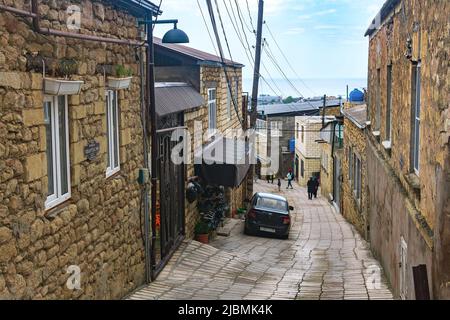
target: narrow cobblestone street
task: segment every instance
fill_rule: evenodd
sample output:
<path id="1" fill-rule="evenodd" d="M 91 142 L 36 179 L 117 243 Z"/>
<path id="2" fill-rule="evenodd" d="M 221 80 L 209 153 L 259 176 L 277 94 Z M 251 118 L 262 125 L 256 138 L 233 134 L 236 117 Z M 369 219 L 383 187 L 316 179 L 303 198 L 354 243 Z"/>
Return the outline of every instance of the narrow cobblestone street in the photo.
<path id="1" fill-rule="evenodd" d="M 219 236 L 209 245 L 204 245 L 194 241 L 183 243 L 155 282 L 131 295 L 129 299 L 227 299 L 231 300 L 274 299 L 297 299 L 301 300 L 322 299 L 393 299 L 380 265 L 373 257 L 367 244 L 348 222 L 322 197 L 309 202 L 305 189 L 295 186 L 294 190 L 283 190 L 279 193 L 276 186 L 260 181 L 255 184 L 255 191 L 274 193 L 284 195 L 295 209 L 292 215 L 293 223 L 289 240 L 247 236 L 243 234 L 243 220 L 230 220 L 225 228 L 231 228 L 230 237 Z"/>

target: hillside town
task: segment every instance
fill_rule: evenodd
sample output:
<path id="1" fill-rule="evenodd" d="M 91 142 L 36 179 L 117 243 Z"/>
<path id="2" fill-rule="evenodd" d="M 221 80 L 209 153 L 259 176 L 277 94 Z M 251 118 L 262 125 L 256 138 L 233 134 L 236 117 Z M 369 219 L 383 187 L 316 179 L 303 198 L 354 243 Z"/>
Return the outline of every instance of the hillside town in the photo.
<path id="1" fill-rule="evenodd" d="M 264 15 L 265 0 L 254 1 L 254 9 L 244 1 L 192 1 L 205 28 L 194 34 L 185 32 L 183 19 L 176 20 L 166 1 L 130 0 L 0 0 L 0 300 L 321 300 L 450 300 L 450 23 L 450 0 L 385 0 L 370 25 L 365 25 L 359 40 L 367 40 L 366 86 L 355 88 L 342 84 L 343 95 L 330 93 L 278 95 L 279 88 L 265 65 L 276 58 L 267 43 L 272 40 L 282 50 L 267 26 L 271 11 Z M 236 62 L 228 45 L 233 34 L 242 42 L 250 41 L 247 61 Z M 194 36 L 210 40 L 215 50 L 209 52 L 190 43 Z M 245 86 L 245 74 L 253 76 L 251 89 Z M 290 87 L 297 87 L 281 69 Z M 156 34 L 163 26 L 170 31 Z M 244 29 L 255 24 L 253 32 Z"/>

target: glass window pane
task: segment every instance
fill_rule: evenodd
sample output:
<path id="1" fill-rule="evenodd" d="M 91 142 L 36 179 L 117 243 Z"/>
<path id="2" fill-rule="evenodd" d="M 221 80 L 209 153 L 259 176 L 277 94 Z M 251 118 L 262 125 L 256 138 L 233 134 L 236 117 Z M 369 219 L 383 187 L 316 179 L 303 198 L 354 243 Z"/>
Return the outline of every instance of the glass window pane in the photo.
<path id="1" fill-rule="evenodd" d="M 117 168 L 119 165 L 119 150 L 118 152 L 119 147 L 118 134 L 119 130 L 118 117 L 117 98 L 117 94 L 115 91 L 112 96 L 113 96 L 112 112 L 113 114 L 113 126 L 114 152 L 114 168 Z"/>
<path id="2" fill-rule="evenodd" d="M 59 145 L 60 161 L 61 183 L 61 195 L 68 193 L 69 184 L 68 179 L 68 169 L 67 146 L 67 142 L 66 113 L 66 100 L 65 96 L 58 96 L 58 112 L 59 134 Z"/>
<path id="3" fill-rule="evenodd" d="M 53 168 L 54 161 L 53 156 L 53 150 L 52 127 L 52 117 L 51 106 L 52 108 L 51 102 L 44 102 L 44 116 L 46 135 L 46 150 L 47 162 L 48 184 L 48 196 L 56 194 L 55 193 L 54 175 Z"/>
<path id="4" fill-rule="evenodd" d="M 414 168 L 417 170 L 419 170 L 419 159 L 420 141 L 420 121 L 416 120 L 415 123 L 415 137 L 414 156 Z"/>
<path id="5" fill-rule="evenodd" d="M 106 112 L 107 132 L 107 157 L 108 163 L 107 161 L 108 168 L 111 168 L 111 162 L 112 164 L 111 157 L 111 153 L 110 149 L 111 141 L 111 134 L 110 115 L 111 117 L 110 108 L 110 94 L 108 91 L 108 94 L 106 96 Z"/>

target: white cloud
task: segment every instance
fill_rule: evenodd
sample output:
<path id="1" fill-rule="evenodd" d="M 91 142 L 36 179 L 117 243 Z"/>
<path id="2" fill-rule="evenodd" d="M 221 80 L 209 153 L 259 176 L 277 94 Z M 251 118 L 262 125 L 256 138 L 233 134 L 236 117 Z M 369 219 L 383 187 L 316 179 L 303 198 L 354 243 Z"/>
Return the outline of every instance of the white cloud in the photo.
<path id="1" fill-rule="evenodd" d="M 306 31 L 304 30 L 306 29 L 299 27 L 295 28 L 292 28 L 288 30 L 285 32 L 283 33 L 286 35 L 297 35 L 302 34 Z"/>

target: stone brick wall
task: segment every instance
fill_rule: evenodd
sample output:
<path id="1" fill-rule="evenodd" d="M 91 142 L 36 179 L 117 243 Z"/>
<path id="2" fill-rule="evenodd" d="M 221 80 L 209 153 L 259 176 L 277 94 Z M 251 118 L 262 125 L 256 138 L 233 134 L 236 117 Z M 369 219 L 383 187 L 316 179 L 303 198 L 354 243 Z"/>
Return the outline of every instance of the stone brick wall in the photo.
<path id="1" fill-rule="evenodd" d="M 207 127 L 207 110 L 206 106 L 202 106 L 195 109 L 184 112 L 184 116 L 185 126 L 187 126 L 191 137 L 191 160 L 194 161 L 194 153 L 196 149 L 200 149 L 203 143 L 204 134 L 195 135 L 195 126 L 194 128 L 195 121 L 199 121 L 202 127 L 201 134 Z M 194 233 L 196 223 L 199 221 L 200 217 L 197 207 L 197 201 L 189 203 L 186 198 L 185 203 L 185 230 L 186 238 L 193 238 L 195 234 Z M 195 169 L 193 161 L 192 163 L 186 165 L 186 189 L 189 182 L 189 179 L 195 176 Z"/>
<path id="2" fill-rule="evenodd" d="M 102 73 L 96 72 L 99 64 L 123 64 L 138 74 L 138 64 L 135 59 L 135 49 L 131 47 L 44 36 L 34 33 L 25 19 L 0 11 L 0 225 L 0 299 L 120 298 L 144 282 L 144 252 L 139 220 L 140 188 L 136 181 L 138 168 L 143 166 L 142 133 L 140 114 L 140 95 L 139 78 L 135 76 L 130 89 L 119 92 L 120 120 L 120 173 L 107 179 L 105 175 L 107 163 L 106 148 L 105 83 Z M 76 59 L 79 67 L 71 78 L 84 81 L 81 94 L 69 98 L 69 116 L 71 199 L 56 208 L 46 212 L 44 208 L 48 184 L 42 84 L 42 70 L 29 70 L 30 56 L 36 53 L 40 56 L 57 61 L 64 58 Z M 82 31 L 100 35 L 137 39 L 136 19 L 125 12 L 118 11 L 100 1 L 72 1 L 83 6 Z M 70 1 L 51 1 L 41 0 L 42 25 L 65 30 L 65 13 Z M 70 275 L 65 272 L 71 264 L 81 267 L 81 290 L 68 290 L 65 283 Z M 100 143 L 100 152 L 93 162 L 85 160 L 83 148 L 91 138 Z M 14 1 L 17 7 L 25 9 L 23 1 Z M 12 1 L 1 0 L 1 4 L 12 5 Z"/>
<path id="3" fill-rule="evenodd" d="M 322 123 L 317 116 L 313 118 L 309 117 L 296 117 L 296 121 L 299 125 L 299 139 L 296 140 L 296 149 L 306 157 L 309 158 L 321 158 L 321 147 L 316 141 L 320 139 L 320 130 L 322 127 Z M 304 142 L 301 141 L 301 129 L 304 125 Z"/>
<path id="4" fill-rule="evenodd" d="M 378 172 L 374 172 L 376 179 L 368 181 L 371 198 L 370 207 L 371 213 L 382 215 L 379 220 L 386 220 L 391 222 L 383 225 L 371 225 L 371 233 L 375 239 L 383 239 L 375 243 L 374 250 L 379 252 L 388 274 L 394 279 L 393 286 L 399 293 L 398 283 L 395 278 L 398 272 L 397 261 L 398 244 L 402 235 L 408 244 L 408 260 L 426 263 L 429 271 L 434 276 L 429 280 L 435 297 L 448 298 L 450 275 L 447 259 L 441 257 L 449 255 L 441 251 L 448 247 L 449 238 L 448 223 L 445 204 L 448 197 L 448 189 L 443 188 L 448 180 L 449 170 L 446 164 L 449 157 L 449 93 L 448 59 L 450 52 L 450 42 L 448 18 L 450 14 L 450 1 L 425 1 L 403 0 L 392 13 L 392 19 L 388 19 L 378 31 L 371 36 L 369 51 L 369 109 L 374 128 L 380 128 L 381 134 L 380 142 L 370 135 L 369 140 L 377 157 L 369 158 L 377 163 L 368 165 L 376 169 L 381 165 L 386 168 L 392 178 L 387 180 L 384 189 L 380 189 Z M 421 61 L 421 91 L 420 172 L 417 176 L 412 169 L 411 159 L 412 141 L 412 76 L 413 62 Z M 387 109 L 387 65 L 392 64 L 393 75 L 392 94 L 392 150 L 385 150 L 380 143 L 385 139 L 387 131 L 385 122 Z M 377 88 L 377 72 L 379 68 L 381 76 L 381 101 L 380 120 L 377 124 L 375 103 Z M 392 185 L 402 193 L 397 198 L 386 201 L 381 198 Z M 384 235 L 393 232 L 396 238 L 392 239 L 393 247 L 383 247 Z M 399 207 L 399 202 L 406 208 L 409 215 L 404 214 L 408 221 L 400 220 L 402 211 Z M 408 38 L 412 40 L 411 59 L 406 58 Z M 433 252 L 436 259 L 431 265 L 428 252 Z M 413 286 L 407 296 L 413 297 Z M 411 232 L 410 226 L 415 226 L 417 231 Z"/>
<path id="5" fill-rule="evenodd" d="M 345 218 L 354 225 L 359 232 L 365 237 L 367 229 L 367 215 L 366 211 L 367 199 L 366 176 L 367 176 L 366 153 L 366 139 L 364 131 L 356 126 L 352 121 L 345 117 L 344 124 L 344 149 L 342 167 L 343 180 L 342 181 L 342 205 L 343 203 L 342 213 Z M 352 148 L 352 156 L 354 152 L 361 157 L 362 166 L 361 177 L 361 199 L 359 203 L 356 199 L 353 189 L 353 182 L 349 180 L 349 148 Z"/>
<path id="6" fill-rule="evenodd" d="M 230 106 L 231 112 L 231 117 L 229 117 L 227 106 L 228 95 L 227 92 L 227 84 L 225 74 L 222 68 L 206 66 L 202 66 L 200 72 L 200 92 L 206 101 L 208 101 L 208 88 L 216 88 L 217 102 L 217 129 L 222 134 L 227 134 L 228 130 L 241 129 L 241 126 L 232 102 Z M 229 79 L 233 80 L 232 83 L 233 97 L 237 97 L 237 106 L 240 119 L 243 120 L 242 113 L 242 69 L 228 67 L 227 70 Z M 239 187 L 229 190 L 230 211 L 232 212 L 243 206 L 243 200 L 246 188 L 246 180 Z M 208 129 L 208 110 L 206 107 L 206 112 L 204 115 L 204 127 Z M 235 85 L 235 78 L 239 79 L 238 91 L 236 94 Z"/>
<path id="7" fill-rule="evenodd" d="M 301 166 L 301 162 L 303 159 L 304 163 L 304 174 L 303 178 L 301 175 L 301 171 L 299 168 L 299 171 L 298 184 L 303 187 L 306 187 L 308 182 L 309 178 L 313 176 L 313 174 L 321 171 L 321 159 L 319 158 L 305 158 L 302 153 L 297 153 L 297 154 L 299 158 L 299 166 Z"/>
<path id="8" fill-rule="evenodd" d="M 327 143 L 320 144 L 322 150 L 321 171 L 321 177 L 320 181 L 321 185 L 321 193 L 327 200 L 331 200 L 330 194 L 332 197 L 333 191 L 333 166 L 332 149 L 332 145 Z M 324 160 L 324 153 L 327 155 L 328 161 Z M 323 163 L 325 161 L 327 167 L 324 167 Z"/>

